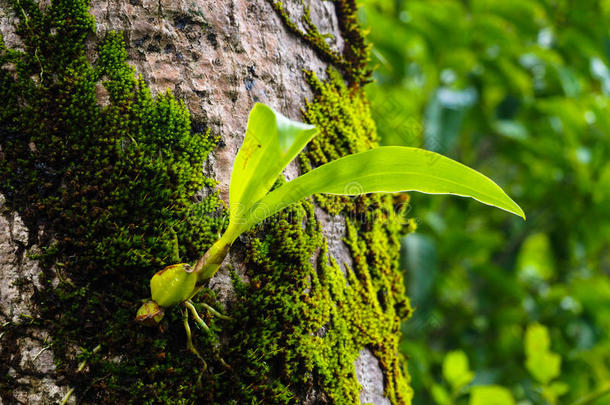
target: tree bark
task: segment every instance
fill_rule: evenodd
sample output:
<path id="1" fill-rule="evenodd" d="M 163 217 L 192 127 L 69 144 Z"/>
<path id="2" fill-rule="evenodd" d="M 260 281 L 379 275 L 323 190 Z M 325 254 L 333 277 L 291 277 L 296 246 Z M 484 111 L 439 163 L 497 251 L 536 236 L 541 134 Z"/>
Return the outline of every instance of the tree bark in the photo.
<path id="1" fill-rule="evenodd" d="M 220 198 L 227 203 L 232 162 L 243 139 L 249 111 L 255 102 L 263 102 L 277 109 L 292 119 L 303 120 L 302 109 L 307 110 L 305 100 L 315 100 L 317 94 L 303 71 L 312 72 L 323 81 L 328 79 L 327 68 L 333 64 L 326 54 L 289 26 L 269 1 L 106 0 L 92 0 L 90 10 L 96 21 L 95 35 L 88 38 L 88 58 L 95 63 L 98 43 L 111 31 L 122 32 L 127 46 L 128 61 L 149 86 L 153 94 L 162 94 L 168 89 L 189 108 L 193 124 L 208 128 L 222 140 L 205 162 L 205 174 L 217 180 Z M 48 229 L 29 218 L 24 222 L 22 216 L 28 216 L 2 198 L 3 206 L 0 218 L 0 324 L 1 360 L 0 403 L 56 403 L 75 387 L 67 403 L 96 403 L 92 392 L 123 385 L 120 372 L 114 387 L 109 377 L 114 371 L 98 371 L 95 360 L 80 363 L 79 352 L 94 350 L 90 342 L 69 342 L 61 354 L 69 363 L 57 366 L 53 332 L 42 322 L 29 322 L 37 318 L 41 304 L 37 301 L 40 290 L 56 288 L 62 281 L 61 267 L 51 266 L 55 275 L 49 283 L 40 283 L 41 265 L 33 256 L 48 244 L 38 237 Z M 400 375 L 391 384 L 398 385 L 398 394 L 388 395 L 389 375 L 399 373 L 384 359 L 376 358 L 380 345 L 367 344 L 361 347 L 352 369 L 360 385 L 359 398 L 362 403 L 386 404 L 410 402 L 410 394 Z M 329 50 L 345 55 L 350 46 L 361 46 L 346 36 L 345 19 L 340 4 L 328 1 L 312 0 L 305 7 L 298 1 L 284 2 L 286 14 L 300 32 L 308 32 L 307 20 L 321 33 L 330 34 L 325 40 Z M 345 243 L 351 221 L 346 222 L 346 212 L 333 212 L 316 203 L 315 214 L 330 255 L 346 274 L 360 266 L 354 262 L 355 248 Z M 210 282 L 209 287 L 229 312 L 238 299 L 230 269 L 234 270 L 241 280 L 248 283 L 251 275 L 249 247 L 256 235 L 244 236 L 231 252 L 226 265 Z M 2 0 L 0 4 L 0 31 L 8 48 L 23 49 L 24 45 L 16 29 L 21 17 L 8 1 Z M 329 395 L 314 375 L 301 387 L 292 387 L 292 402 L 321 403 L 341 402 Z M 99 356 L 119 364 L 132 355 L 128 352 L 120 355 L 106 347 L 102 340 Z M 360 92 L 360 84 L 340 66 L 334 66 L 341 72 L 351 91 Z M 204 388 L 195 390 L 198 403 L 220 400 Z M 287 181 L 297 176 L 304 166 L 293 162 L 285 172 Z M 220 326 L 220 357 L 234 355 L 224 353 L 226 343 L 232 340 Z M 398 252 L 390 252 L 390 258 L 373 258 L 373 253 L 368 254 L 372 274 L 376 260 L 394 262 Z M 386 284 L 398 290 L 383 292 L 398 297 L 405 293 L 397 286 L 403 282 L 393 279 Z M 396 344 L 392 343 L 389 351 L 391 362 L 402 363 Z M 106 104 L 106 90 L 98 85 L 98 99 L 101 105 Z M 121 402 L 140 401 L 122 391 Z M 395 327 L 388 341 L 398 342 L 399 328 Z M 83 370 L 66 372 L 70 365 L 83 364 Z M 158 331 L 160 337 L 173 333 L 184 334 L 179 330 Z M 364 283 L 370 276 L 355 272 L 357 278 Z M 322 260 L 318 251 L 312 255 L 311 261 Z M 272 370 L 269 378 L 283 378 Z M 399 326 L 398 314 L 390 321 Z M 375 290 L 372 294 L 378 299 L 380 292 Z M 229 364 L 233 371 L 240 364 Z M 367 333 L 352 329 L 350 333 Z M 319 334 L 324 338 L 324 326 Z M 338 375 L 337 379 L 350 378 Z"/>

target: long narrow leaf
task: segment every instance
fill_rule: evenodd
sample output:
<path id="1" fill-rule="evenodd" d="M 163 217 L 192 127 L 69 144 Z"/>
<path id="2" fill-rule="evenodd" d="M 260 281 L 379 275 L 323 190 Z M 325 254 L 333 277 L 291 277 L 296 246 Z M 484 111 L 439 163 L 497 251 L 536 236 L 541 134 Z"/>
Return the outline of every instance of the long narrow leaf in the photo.
<path id="1" fill-rule="evenodd" d="M 230 218 L 235 221 L 240 216 L 246 213 L 251 206 L 268 192 L 284 168 L 288 165 L 313 137 L 317 132 L 314 126 L 292 121 L 264 104 L 256 103 L 250 114 L 245 139 L 236 157 L 233 168 L 230 185 Z"/>
<path id="2" fill-rule="evenodd" d="M 417 191 L 429 194 L 449 194 L 472 198 L 485 204 L 496 207 L 525 218 L 524 212 L 498 185 L 482 174 L 462 164 L 436 153 L 416 148 L 390 146 L 378 148 L 341 158 L 319 167 L 282 186 L 268 194 L 251 208 L 243 224 L 245 230 L 280 210 L 313 194 L 322 193 L 344 195 L 356 195 L 365 193 L 384 192 Z"/>

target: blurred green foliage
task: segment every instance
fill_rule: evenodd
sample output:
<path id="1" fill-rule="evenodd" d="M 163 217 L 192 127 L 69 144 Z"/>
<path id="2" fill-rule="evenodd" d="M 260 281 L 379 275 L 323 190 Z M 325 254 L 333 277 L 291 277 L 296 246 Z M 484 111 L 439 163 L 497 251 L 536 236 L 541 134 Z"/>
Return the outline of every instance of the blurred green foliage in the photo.
<path id="1" fill-rule="evenodd" d="M 527 222 L 465 200 L 412 195 L 413 211 L 409 212 L 420 221 L 418 232 L 403 239 L 403 258 L 410 295 L 417 309 L 413 318 L 405 324 L 402 350 L 408 357 L 416 404 L 610 404 L 610 361 L 610 40 L 610 0 L 412 0 L 406 1 L 364 0 L 360 18 L 370 30 L 376 83 L 368 88 L 373 113 L 384 144 L 421 146 L 450 156 L 490 176 L 526 210 Z"/>

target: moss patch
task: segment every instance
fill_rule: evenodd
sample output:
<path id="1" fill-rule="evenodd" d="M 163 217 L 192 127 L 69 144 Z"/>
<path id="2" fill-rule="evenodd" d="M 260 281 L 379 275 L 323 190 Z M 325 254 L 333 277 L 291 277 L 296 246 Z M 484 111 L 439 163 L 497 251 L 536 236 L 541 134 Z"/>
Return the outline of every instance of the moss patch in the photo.
<path id="1" fill-rule="evenodd" d="M 282 0 L 268 0 L 286 27 L 293 33 L 308 43 L 321 59 L 330 63 L 340 70 L 344 75 L 345 80 L 352 86 L 359 87 L 370 81 L 369 54 L 370 47 L 365 40 L 365 34 L 359 25 L 357 15 L 357 6 L 355 0 L 332 0 L 335 6 L 341 35 L 346 43 L 342 51 L 332 49 L 327 41 L 330 35 L 321 33 L 312 21 L 309 8 L 302 1 L 303 13 L 299 24 L 305 28 L 301 29 L 298 23 L 294 21 L 285 9 Z"/>
<path id="2" fill-rule="evenodd" d="M 346 240 L 354 257 L 355 268 L 341 268 L 327 252 L 326 244 L 314 215 L 312 202 L 308 201 L 283 211 L 272 220 L 269 226 L 259 227 L 247 246 L 247 264 L 250 286 L 239 285 L 239 301 L 232 313 L 241 323 L 234 331 L 234 342 L 229 351 L 230 364 L 239 365 L 223 387 L 225 398 L 235 398 L 235 403 L 280 404 L 299 403 L 314 392 L 326 403 L 347 404 L 359 403 L 360 386 L 356 377 L 354 363 L 363 348 L 367 348 L 379 359 L 385 378 L 387 397 L 396 405 L 410 402 L 411 393 L 398 352 L 400 320 L 409 314 L 410 308 L 404 294 L 402 276 L 397 270 L 398 242 L 394 232 L 402 225 L 389 215 L 369 224 L 370 229 L 359 233 L 358 227 L 366 222 L 350 223 Z M 375 209 L 376 214 L 383 213 L 388 207 Z"/>
<path id="3" fill-rule="evenodd" d="M 132 323 L 140 299 L 148 296 L 148 281 L 153 272 L 170 263 L 193 260 L 212 243 L 223 227 L 223 207 L 216 194 L 208 190 L 215 183 L 201 174 L 202 164 L 216 140 L 209 134 L 192 131 L 187 109 L 169 93 L 153 98 L 145 84 L 128 65 L 121 35 L 111 34 L 100 44 L 95 62 L 85 58 L 86 39 L 95 29 L 84 0 L 55 0 L 44 10 L 31 0 L 11 0 L 15 13 L 22 17 L 18 32 L 27 46 L 24 52 L 7 49 L 0 40 L 0 94 L 7 108 L 0 109 L 0 189 L 11 208 L 18 210 L 32 231 L 44 224 L 42 263 L 46 264 L 47 286 L 36 294 L 41 316 L 29 321 L 51 330 L 60 382 L 75 387 L 78 398 L 86 403 L 235 403 L 296 403 L 315 393 L 320 402 L 357 404 L 360 390 L 353 363 L 363 348 L 368 348 L 379 360 L 385 379 L 386 396 L 395 404 L 409 403 L 411 394 L 398 346 L 400 322 L 411 313 L 398 265 L 399 237 L 413 226 L 395 211 L 408 200 L 408 196 L 365 196 L 354 199 L 317 196 L 315 201 L 329 213 L 340 213 L 348 217 L 345 241 L 353 256 L 353 268 L 343 268 L 328 255 L 325 240 L 314 215 L 312 200 L 296 204 L 255 229 L 235 251 L 243 255 L 251 283 L 246 285 L 233 275 L 238 298 L 230 312 L 236 321 L 223 323 L 221 328 L 208 315 L 205 319 L 216 334 L 194 331 L 195 343 L 208 365 L 204 372 L 200 361 L 186 350 L 180 310 L 170 311 L 160 329 L 147 329 Z M 368 79 L 368 50 L 357 24 L 354 1 L 339 0 L 335 2 L 343 36 L 351 46 L 340 52 L 332 52 L 305 12 L 307 31 L 304 35 L 296 25 L 288 25 L 337 66 L 323 82 L 310 73 L 306 74 L 316 97 L 305 104 L 304 117 L 323 131 L 300 160 L 305 171 L 338 157 L 376 146 L 376 131 L 361 87 Z M 0 374 L 6 377 L 11 344 L 20 335 L 17 327 L 4 334 Z M 15 381 L 1 377 L 0 396 L 9 403 Z M 215 303 L 214 292 L 206 290 L 198 299 Z M 55 288 L 49 282 L 57 270 L 63 282 Z M 279 3 L 272 3 L 287 24 L 290 20 Z M 79 361 L 87 359 L 87 369 L 77 373 Z M 75 357 L 75 347 L 83 350 Z"/>
<path id="4" fill-rule="evenodd" d="M 40 225 L 47 231 L 41 243 L 45 248 L 41 258 L 46 265 L 46 289 L 37 293 L 41 322 L 52 331 L 55 359 L 63 382 L 76 388 L 76 395 L 88 403 L 122 402 L 126 392 L 137 402 L 180 403 L 195 398 L 197 389 L 191 382 L 201 366 L 185 349 L 180 313 L 171 314 L 168 321 L 176 333 L 166 334 L 136 326 L 132 321 L 140 299 L 149 296 L 147 284 L 151 274 L 168 263 L 193 260 L 215 240 L 223 225 L 223 210 L 216 193 L 201 194 L 201 190 L 216 183 L 202 175 L 202 164 L 217 140 L 208 133 L 192 132 L 189 111 L 169 93 L 153 98 L 145 83 L 134 76 L 134 69 L 128 65 L 121 35 L 112 33 L 100 44 L 94 64 L 86 58 L 86 38 L 96 31 L 86 0 L 55 0 L 43 10 L 34 0 L 16 0 L 11 3 L 15 14 L 21 17 L 17 32 L 25 43 L 25 51 L 10 50 L 0 41 L 0 98 L 4 101 L 0 113 L 0 192 L 6 196 L 8 205 L 19 212 L 35 236 Z M 76 373 L 80 357 L 90 357 L 88 371 Z M 2 398 L 12 404 L 10 384 L 3 384 Z M 63 282 L 55 289 L 49 283 L 56 269 Z M 103 347 L 96 357 L 85 354 L 99 344 Z M 8 360 L 0 365 L 0 375 L 7 375 Z M 3 341 L 4 348 L 11 347 L 8 334 Z M 79 347 L 85 350 L 81 356 L 73 357 Z M 214 347 L 213 338 L 207 338 L 208 347 Z M 1 354 L 10 359 L 10 349 Z M 213 350 L 207 351 L 213 365 Z"/>
<path id="5" fill-rule="evenodd" d="M 343 214 L 347 219 L 347 235 L 344 241 L 351 251 L 354 267 L 347 273 L 348 285 L 356 289 L 357 285 L 369 295 L 365 301 L 353 301 L 344 315 L 346 320 L 363 322 L 351 336 L 354 341 L 353 354 L 364 347 L 368 347 L 379 361 L 384 375 L 386 396 L 394 403 L 410 403 L 412 395 L 404 362 L 399 353 L 400 325 L 412 312 L 404 287 L 403 275 L 399 266 L 400 237 L 415 230 L 415 221 L 404 216 L 410 198 L 405 194 L 371 194 L 354 198 L 339 196 L 317 195 L 314 200 L 330 214 Z M 355 85 L 347 86 L 342 76 L 330 67 L 327 81 L 319 81 L 312 72 L 306 72 L 307 79 L 314 91 L 315 99 L 307 102 L 304 111 L 305 119 L 319 128 L 321 133 L 301 157 L 302 169 L 306 171 L 332 160 L 377 146 L 377 134 L 363 89 Z M 359 185 L 355 183 L 347 186 L 358 189 Z M 349 279 L 352 271 L 354 279 Z"/>
<path id="6" fill-rule="evenodd" d="M 271 219 L 269 225 L 259 227 L 247 246 L 247 271 L 252 283 L 247 288 L 237 281 L 241 299 L 236 310 L 244 324 L 236 333 L 238 345 L 234 348 L 232 361 L 241 365 L 237 379 L 227 383 L 239 390 L 239 403 L 298 403 L 313 393 L 323 402 L 343 404 L 359 403 L 360 386 L 356 378 L 354 363 L 363 348 L 368 348 L 379 361 L 384 375 L 385 395 L 393 404 L 409 404 L 412 396 L 404 363 L 398 349 L 400 324 L 411 312 L 398 262 L 400 236 L 414 229 L 414 221 L 405 219 L 401 210 L 408 202 L 408 195 L 397 195 L 371 195 L 354 198 L 326 196 L 316 196 L 315 201 L 329 213 L 347 216 L 347 233 L 345 241 L 352 255 L 354 266 L 342 269 L 327 252 L 326 243 L 314 215 L 311 201 L 294 206 Z M 366 97 L 360 86 L 369 78 L 361 67 L 368 56 L 368 50 L 355 26 L 355 7 L 344 1 L 335 2 L 343 31 L 347 38 L 357 37 L 352 48 L 340 55 L 326 45 L 323 35 L 312 25 L 306 7 L 304 21 L 307 31 L 301 31 L 285 12 L 281 3 L 271 1 L 274 7 L 289 29 L 310 43 L 314 49 L 341 70 L 328 69 L 328 80 L 321 81 L 311 71 L 305 74 L 316 96 L 307 102 L 303 111 L 304 118 L 322 131 L 311 143 L 300 159 L 302 171 L 306 171 L 337 158 L 377 146 L 377 137 Z"/>

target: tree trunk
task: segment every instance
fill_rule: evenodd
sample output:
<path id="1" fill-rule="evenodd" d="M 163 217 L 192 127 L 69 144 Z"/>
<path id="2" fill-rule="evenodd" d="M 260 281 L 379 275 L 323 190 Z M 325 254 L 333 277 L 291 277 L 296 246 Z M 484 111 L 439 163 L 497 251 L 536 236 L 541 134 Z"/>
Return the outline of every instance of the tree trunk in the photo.
<path id="1" fill-rule="evenodd" d="M 355 403 L 409 403 L 411 395 L 405 364 L 399 353 L 400 325 L 410 312 L 398 263 L 399 238 L 413 224 L 394 212 L 409 201 L 407 196 L 317 197 L 291 207 L 237 240 L 225 264 L 198 298 L 234 318 L 225 321 L 198 307 L 212 332 L 190 328 L 201 359 L 186 349 L 181 309 L 170 310 L 159 327 L 146 328 L 133 322 L 136 310 L 147 294 L 147 281 L 158 268 L 179 261 L 194 261 L 223 229 L 232 162 L 243 139 L 248 113 L 255 102 L 264 102 L 293 119 L 309 121 L 322 131 L 309 147 L 284 173 L 288 180 L 329 160 L 376 146 L 376 134 L 362 87 L 366 84 L 368 50 L 356 21 L 354 1 L 346 0 L 301 2 L 169 0 L 52 1 L 0 0 L 0 30 L 5 46 L 0 47 L 4 107 L 0 107 L 0 187 L 2 198 L 0 222 L 0 403 L 56 403 L 69 395 L 68 403 Z M 205 153 L 183 156 L 195 146 L 209 149 L 202 179 L 199 168 Z M 182 188 L 179 172 L 193 166 Z M 176 100 L 183 100 L 190 113 L 190 120 Z M 144 81 L 134 81 L 129 64 Z M 95 17 L 95 27 L 89 26 L 88 13 Z"/>

